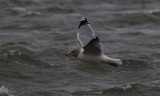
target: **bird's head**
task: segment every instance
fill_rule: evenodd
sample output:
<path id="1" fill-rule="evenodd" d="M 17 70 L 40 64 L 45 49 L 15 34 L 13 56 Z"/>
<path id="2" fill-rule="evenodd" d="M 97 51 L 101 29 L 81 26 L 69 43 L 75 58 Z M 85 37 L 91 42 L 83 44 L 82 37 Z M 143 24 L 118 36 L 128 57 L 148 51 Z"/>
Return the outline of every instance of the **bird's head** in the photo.
<path id="1" fill-rule="evenodd" d="M 66 53 L 65 56 L 70 56 L 71 55 L 75 57 L 77 57 L 79 55 L 80 51 L 80 49 L 76 48 L 78 49 L 75 49 L 71 51 Z"/>

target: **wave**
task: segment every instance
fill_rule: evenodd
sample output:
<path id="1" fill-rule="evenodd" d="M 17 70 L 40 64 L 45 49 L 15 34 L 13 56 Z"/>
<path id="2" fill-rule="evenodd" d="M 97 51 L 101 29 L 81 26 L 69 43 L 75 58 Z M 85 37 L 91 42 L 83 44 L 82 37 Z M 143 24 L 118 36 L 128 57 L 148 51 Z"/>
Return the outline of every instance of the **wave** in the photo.
<path id="1" fill-rule="evenodd" d="M 13 91 L 8 90 L 6 87 L 2 86 L 1 88 L 0 86 L 0 96 L 16 96 L 11 92 Z"/>
<path id="2" fill-rule="evenodd" d="M 101 90 L 97 90 L 85 91 L 78 91 L 71 93 L 74 95 L 97 95 L 110 94 L 116 94 L 114 93 L 118 94 L 122 92 L 127 92 L 131 90 L 133 90 L 139 87 L 141 85 L 139 84 L 127 84 L 129 85 L 125 85 L 117 87 L 110 88 Z"/>
<path id="3" fill-rule="evenodd" d="M 31 47 L 30 44 L 29 44 L 26 42 L 15 42 L 13 43 L 8 43 L 1 45 L 0 52 L 0 61 L 2 61 L 2 62 L 10 64 L 9 62 L 12 62 L 16 64 L 20 64 L 21 65 L 16 65 L 17 67 L 26 64 L 29 66 L 33 65 L 39 67 L 43 67 L 45 68 L 50 67 L 52 66 L 47 63 L 43 61 L 38 59 L 37 56 L 37 55 L 41 53 L 42 52 L 40 52 L 37 50 Z M 1 66 L 2 68 L 3 63 Z"/>
<path id="4" fill-rule="evenodd" d="M 123 96 L 125 93 L 125 95 L 128 94 L 130 96 L 134 95 L 134 94 L 138 95 L 136 94 L 143 95 L 141 94 L 146 94 L 146 93 L 142 93 L 141 90 L 145 90 L 147 92 L 147 90 L 152 90 L 156 88 L 148 88 L 150 87 L 142 84 L 134 83 L 136 84 L 128 84 L 116 87 L 106 89 L 100 90 L 83 91 L 77 91 L 72 93 L 72 95 L 80 96 L 79 95 L 81 96 L 82 94 L 82 96 L 85 95 L 89 96 L 87 95 L 105 95 L 109 96 L 107 95 L 112 96 Z"/>

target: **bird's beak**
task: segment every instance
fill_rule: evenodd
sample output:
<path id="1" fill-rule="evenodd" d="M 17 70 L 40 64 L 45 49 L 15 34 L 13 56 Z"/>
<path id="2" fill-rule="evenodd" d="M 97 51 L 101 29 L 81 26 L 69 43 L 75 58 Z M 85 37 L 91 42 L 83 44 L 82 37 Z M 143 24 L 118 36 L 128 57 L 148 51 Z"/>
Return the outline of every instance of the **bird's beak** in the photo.
<path id="1" fill-rule="evenodd" d="M 68 52 L 64 55 L 67 56 L 71 55 L 71 52 Z"/>

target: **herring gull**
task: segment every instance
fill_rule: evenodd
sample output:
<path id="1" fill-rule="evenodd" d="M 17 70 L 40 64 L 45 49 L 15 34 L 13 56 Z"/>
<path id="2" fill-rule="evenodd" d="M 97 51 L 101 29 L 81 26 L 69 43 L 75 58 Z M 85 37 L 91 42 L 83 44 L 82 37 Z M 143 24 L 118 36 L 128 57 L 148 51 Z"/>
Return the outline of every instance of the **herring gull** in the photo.
<path id="1" fill-rule="evenodd" d="M 106 63 L 113 66 L 118 67 L 116 66 L 122 65 L 122 61 L 119 59 L 109 58 L 111 57 L 106 56 L 103 52 L 102 45 L 99 39 L 94 33 L 94 31 L 91 26 L 88 20 L 84 17 L 83 16 L 78 27 L 77 32 L 77 38 L 81 46 L 81 48 L 77 48 L 71 51 L 72 52 L 67 52 L 66 55 L 67 56 L 71 55 L 82 61 L 90 63 Z"/>

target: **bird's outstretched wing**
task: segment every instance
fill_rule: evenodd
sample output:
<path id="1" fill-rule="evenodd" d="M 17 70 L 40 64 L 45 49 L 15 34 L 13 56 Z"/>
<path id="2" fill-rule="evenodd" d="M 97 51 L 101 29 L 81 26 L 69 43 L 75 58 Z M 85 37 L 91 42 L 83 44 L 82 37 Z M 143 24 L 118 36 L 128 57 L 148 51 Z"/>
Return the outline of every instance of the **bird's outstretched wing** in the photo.
<path id="1" fill-rule="evenodd" d="M 103 53 L 102 46 L 102 45 L 98 37 L 96 35 L 96 38 L 92 39 L 87 45 L 82 48 L 84 48 L 84 52 L 82 53 L 89 55 L 101 55 Z"/>
<path id="2" fill-rule="evenodd" d="M 88 20 L 84 17 L 83 17 L 81 21 L 77 30 L 77 39 L 79 40 L 81 47 L 83 47 L 87 45 L 94 37 L 95 39 L 95 35 L 93 30 Z"/>

